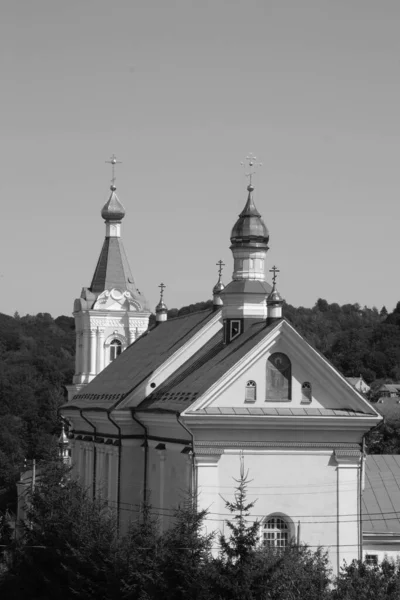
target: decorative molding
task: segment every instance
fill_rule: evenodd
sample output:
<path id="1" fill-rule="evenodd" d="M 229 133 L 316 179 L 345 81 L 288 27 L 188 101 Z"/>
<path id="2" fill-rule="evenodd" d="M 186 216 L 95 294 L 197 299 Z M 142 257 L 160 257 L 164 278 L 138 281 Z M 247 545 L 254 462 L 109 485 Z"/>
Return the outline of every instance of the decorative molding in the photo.
<path id="1" fill-rule="evenodd" d="M 335 450 L 335 455 L 338 449 L 346 455 L 354 453 L 354 456 L 360 454 L 360 445 L 355 443 L 321 442 L 303 442 L 262 441 L 227 441 L 201 441 L 195 442 L 196 453 L 204 454 L 206 449 L 210 454 L 214 454 L 218 452 L 218 448 L 252 448 L 250 447 L 259 448 L 315 448 L 326 449 L 324 448 Z"/>
<path id="2" fill-rule="evenodd" d="M 195 442 L 195 455 L 196 457 L 205 455 L 208 456 L 212 455 L 215 456 L 220 456 L 225 453 L 223 448 L 213 448 L 215 447 L 209 448 L 198 448 Z"/>

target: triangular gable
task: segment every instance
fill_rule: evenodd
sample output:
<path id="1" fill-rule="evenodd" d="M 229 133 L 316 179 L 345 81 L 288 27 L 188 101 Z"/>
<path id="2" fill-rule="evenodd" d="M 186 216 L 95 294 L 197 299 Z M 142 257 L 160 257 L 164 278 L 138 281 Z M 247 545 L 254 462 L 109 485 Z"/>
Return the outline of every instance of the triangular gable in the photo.
<path id="1" fill-rule="evenodd" d="M 348 414 L 355 413 L 364 413 L 373 416 L 379 415 L 370 405 L 323 356 L 308 343 L 286 320 L 281 320 L 276 327 L 267 329 L 264 337 L 259 341 L 212 385 L 183 413 L 192 414 L 198 411 L 202 412 L 206 409 L 221 409 L 253 407 L 265 409 L 312 409 L 316 409 L 337 411 L 339 416 L 343 410 Z M 289 357 L 291 364 L 291 400 L 267 400 L 267 387 L 266 366 L 269 356 L 276 352 L 282 353 Z M 256 386 L 255 400 L 246 400 L 246 385 L 250 382 L 254 382 Z M 302 391 L 302 385 L 305 381 L 311 384 L 312 396 L 311 402 L 305 401 Z"/>

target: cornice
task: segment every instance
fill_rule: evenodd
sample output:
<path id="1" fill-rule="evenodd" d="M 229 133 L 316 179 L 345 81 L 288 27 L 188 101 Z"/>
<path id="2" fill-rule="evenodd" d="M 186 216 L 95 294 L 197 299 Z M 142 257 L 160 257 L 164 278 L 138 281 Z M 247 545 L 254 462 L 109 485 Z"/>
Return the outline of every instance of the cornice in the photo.
<path id="1" fill-rule="evenodd" d="M 206 450 L 212 454 L 217 452 L 217 449 L 222 448 L 226 449 L 231 448 L 239 449 L 244 448 L 281 448 L 296 449 L 298 448 L 305 449 L 309 448 L 314 449 L 327 449 L 332 451 L 337 449 L 344 452 L 356 452 L 360 453 L 360 444 L 343 442 L 308 442 L 286 441 L 254 441 L 250 440 L 246 441 L 195 441 L 195 450 L 203 454 Z"/>

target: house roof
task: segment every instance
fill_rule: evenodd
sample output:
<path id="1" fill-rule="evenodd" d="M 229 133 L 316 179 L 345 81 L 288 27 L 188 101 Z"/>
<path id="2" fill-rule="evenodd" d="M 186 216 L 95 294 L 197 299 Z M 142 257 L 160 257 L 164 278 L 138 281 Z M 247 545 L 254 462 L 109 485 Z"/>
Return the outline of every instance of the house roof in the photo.
<path id="1" fill-rule="evenodd" d="M 63 410 L 76 407 L 81 408 L 110 408 L 138 386 L 144 380 L 148 377 L 205 325 L 215 314 L 212 309 L 192 313 L 169 320 L 154 327 L 140 337 L 123 352 L 116 360 L 111 363 L 91 382 L 67 404 L 63 405 Z"/>
<path id="2" fill-rule="evenodd" d="M 393 384 L 383 384 L 379 389 L 379 391 L 387 391 L 396 393 L 400 391 L 400 383 L 397 383 Z"/>
<path id="3" fill-rule="evenodd" d="M 366 457 L 365 474 L 365 487 L 362 498 L 363 533 L 400 533 L 400 455 L 370 455 Z"/>
<path id="4" fill-rule="evenodd" d="M 389 420 L 400 420 L 400 404 L 397 398 L 392 398 L 382 396 L 384 397 L 379 398 L 377 402 L 371 403 L 374 409 L 378 412 L 384 417 Z"/>

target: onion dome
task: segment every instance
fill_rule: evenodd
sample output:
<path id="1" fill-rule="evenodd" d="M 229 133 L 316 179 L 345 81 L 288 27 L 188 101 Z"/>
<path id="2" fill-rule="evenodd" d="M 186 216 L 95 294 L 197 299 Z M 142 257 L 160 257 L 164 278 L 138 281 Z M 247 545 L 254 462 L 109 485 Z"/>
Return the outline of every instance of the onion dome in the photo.
<path id="1" fill-rule="evenodd" d="M 160 287 L 160 300 L 156 307 L 156 322 L 162 322 L 167 320 L 168 316 L 168 309 L 163 299 L 164 290 L 166 286 L 162 283 L 161 283 L 159 287 Z"/>
<path id="2" fill-rule="evenodd" d="M 108 200 L 102 209 L 101 214 L 104 220 L 109 221 L 120 221 L 124 218 L 125 214 L 125 210 L 122 204 L 119 200 L 116 194 L 116 189 L 115 185 L 110 185 L 111 194 Z"/>
<path id="3" fill-rule="evenodd" d="M 252 246 L 258 248 L 268 248 L 269 234 L 268 230 L 263 221 L 263 220 L 254 203 L 252 192 L 254 191 L 254 187 L 250 184 L 247 188 L 248 192 L 248 196 L 246 204 L 232 230 L 230 239 L 231 239 L 232 246 Z"/>
<path id="4" fill-rule="evenodd" d="M 219 280 L 216 284 L 213 289 L 213 295 L 218 295 L 223 291 L 225 287 L 223 283 Z"/>
<path id="5" fill-rule="evenodd" d="M 68 438 L 65 432 L 64 423 L 62 423 L 62 428 L 61 433 L 58 440 L 58 444 L 60 447 L 65 446 L 69 444 Z"/>
<path id="6" fill-rule="evenodd" d="M 276 289 L 274 284 L 274 286 L 267 298 L 267 304 L 270 305 L 278 305 L 283 303 L 283 300 L 280 294 Z"/>

